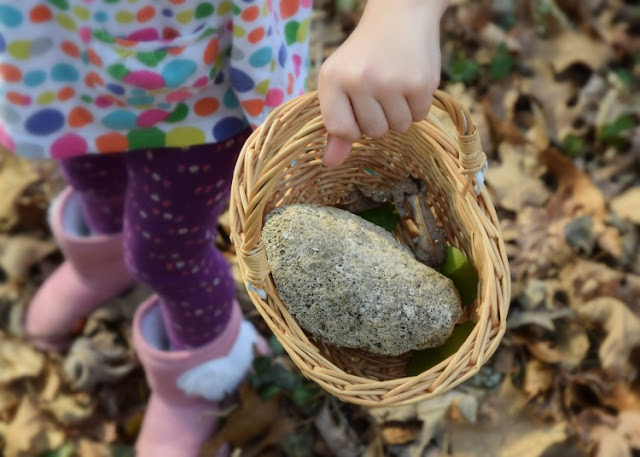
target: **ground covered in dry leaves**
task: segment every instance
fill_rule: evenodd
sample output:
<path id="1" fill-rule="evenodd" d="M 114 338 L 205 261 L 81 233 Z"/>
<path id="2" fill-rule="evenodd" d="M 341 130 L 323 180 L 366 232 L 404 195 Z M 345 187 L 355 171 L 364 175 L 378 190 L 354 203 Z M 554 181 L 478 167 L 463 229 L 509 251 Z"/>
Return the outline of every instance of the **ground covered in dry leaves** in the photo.
<path id="1" fill-rule="evenodd" d="M 443 88 L 471 110 L 491 164 L 487 176 L 488 186 L 500 216 L 510 259 L 513 292 L 507 333 L 497 353 L 476 377 L 441 397 L 408 407 L 370 411 L 338 402 L 301 377 L 286 355 L 276 351 L 275 363 L 263 362 L 252 381 L 241 389 L 239 407 L 226 412 L 222 436 L 234 443 L 238 456 L 368 456 L 543 457 L 563 456 L 631 457 L 640 455 L 640 144 L 640 8 L 634 0 L 456 0 L 443 20 Z M 62 259 L 46 227 L 46 206 L 62 185 L 54 163 L 28 163 L 2 153 L 0 165 L 0 457 L 130 456 L 149 392 L 131 347 L 130 322 L 136 304 L 149 293 L 140 287 L 93 314 L 68 353 L 39 354 L 21 339 L 20 317 L 34 290 Z M 317 1 L 312 50 L 313 72 L 356 24 L 362 1 Z M 239 284 L 238 291 L 248 316 L 269 335 Z M 226 236 L 228 224 L 223 221 L 219 243 L 235 261 Z M 219 438 L 212 438 L 202 455 L 212 455 Z"/>

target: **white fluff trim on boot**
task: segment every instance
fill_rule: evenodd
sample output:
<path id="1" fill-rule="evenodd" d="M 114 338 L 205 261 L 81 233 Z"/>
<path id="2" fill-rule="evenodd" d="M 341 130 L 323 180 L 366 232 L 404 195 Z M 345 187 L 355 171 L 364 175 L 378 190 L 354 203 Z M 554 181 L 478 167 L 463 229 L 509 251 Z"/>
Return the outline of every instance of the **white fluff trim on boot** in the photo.
<path id="1" fill-rule="evenodd" d="M 188 370 L 178 378 L 177 385 L 185 393 L 191 395 L 198 395 L 213 401 L 218 401 L 235 390 L 251 369 L 254 357 L 254 344 L 257 340 L 257 331 L 249 321 L 243 321 L 237 338 L 229 354 L 224 357 L 211 360 Z"/>

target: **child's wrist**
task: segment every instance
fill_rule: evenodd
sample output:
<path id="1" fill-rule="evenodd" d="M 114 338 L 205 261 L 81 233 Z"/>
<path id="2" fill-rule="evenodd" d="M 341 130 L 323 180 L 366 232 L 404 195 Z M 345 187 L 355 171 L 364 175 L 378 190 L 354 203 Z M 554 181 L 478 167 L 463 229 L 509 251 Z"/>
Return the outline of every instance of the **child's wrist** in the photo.
<path id="1" fill-rule="evenodd" d="M 366 4 L 377 4 L 380 6 L 394 8 L 405 8 L 408 10 L 413 11 L 420 10 L 430 16 L 440 19 L 450 4 L 450 0 L 368 0 Z"/>

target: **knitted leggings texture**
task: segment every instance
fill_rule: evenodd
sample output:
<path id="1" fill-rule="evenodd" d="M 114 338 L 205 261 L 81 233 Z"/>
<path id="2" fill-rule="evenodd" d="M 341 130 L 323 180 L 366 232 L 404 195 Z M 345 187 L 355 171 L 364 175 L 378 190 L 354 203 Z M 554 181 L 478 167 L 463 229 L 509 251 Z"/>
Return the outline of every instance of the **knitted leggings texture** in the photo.
<path id="1" fill-rule="evenodd" d="M 214 245 L 217 234 L 217 220 L 228 202 L 234 165 L 249 131 L 243 132 L 222 143 L 194 146 L 187 148 L 168 148 L 133 151 L 125 154 L 89 155 L 61 160 L 62 172 L 67 182 L 79 195 L 87 224 L 95 233 L 124 233 L 125 260 L 138 280 L 150 286 L 159 296 L 170 343 L 174 349 L 197 347 L 214 339 L 226 327 L 234 298 L 234 282 L 227 262 L 223 255 Z"/>

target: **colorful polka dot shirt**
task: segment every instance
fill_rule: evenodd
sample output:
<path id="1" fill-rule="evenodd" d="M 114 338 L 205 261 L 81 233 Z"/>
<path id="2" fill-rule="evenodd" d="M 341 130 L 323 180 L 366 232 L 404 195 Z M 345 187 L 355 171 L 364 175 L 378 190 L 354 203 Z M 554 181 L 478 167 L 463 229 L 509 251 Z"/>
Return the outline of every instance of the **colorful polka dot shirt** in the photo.
<path id="1" fill-rule="evenodd" d="M 312 0 L 242 0 L 220 1 L 190 0 L 23 0 L 0 3 L 0 146 L 30 158 L 63 158 L 92 153 L 123 152 L 142 148 L 179 147 L 224 141 L 249 125 L 259 125 L 271 109 L 305 91 L 308 61 L 308 40 Z"/>

